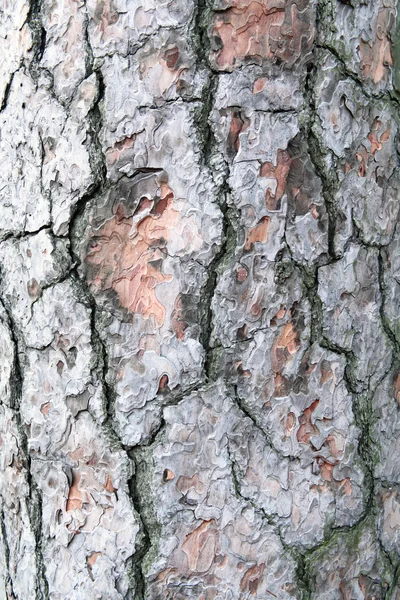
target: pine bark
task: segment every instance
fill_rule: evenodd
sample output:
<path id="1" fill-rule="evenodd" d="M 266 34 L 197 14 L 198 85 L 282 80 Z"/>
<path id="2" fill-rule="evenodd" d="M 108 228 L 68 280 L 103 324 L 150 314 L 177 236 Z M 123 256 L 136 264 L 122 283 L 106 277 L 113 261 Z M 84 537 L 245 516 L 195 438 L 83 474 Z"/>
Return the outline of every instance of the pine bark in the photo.
<path id="1" fill-rule="evenodd" d="M 397 0 L 13 0 L 1 0 L 0 9 L 0 599 L 25 600 L 269 600 L 400 600 L 400 299 L 399 41 Z"/>

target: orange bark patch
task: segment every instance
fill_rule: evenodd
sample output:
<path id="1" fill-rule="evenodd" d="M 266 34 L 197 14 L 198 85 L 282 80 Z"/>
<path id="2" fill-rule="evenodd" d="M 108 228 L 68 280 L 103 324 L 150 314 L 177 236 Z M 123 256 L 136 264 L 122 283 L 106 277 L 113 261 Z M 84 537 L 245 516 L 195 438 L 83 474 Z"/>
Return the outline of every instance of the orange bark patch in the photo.
<path id="1" fill-rule="evenodd" d="M 296 353 L 300 345 L 297 332 L 293 323 L 289 322 L 284 327 L 282 332 L 273 344 L 271 352 L 271 359 L 272 367 L 275 373 L 279 373 L 289 358 Z"/>
<path id="2" fill-rule="evenodd" d="M 289 380 L 278 373 L 277 373 L 274 378 L 274 393 L 273 393 L 275 397 L 281 397 L 287 395 L 290 389 L 290 382 Z"/>
<path id="3" fill-rule="evenodd" d="M 112 484 L 112 480 L 110 474 L 108 474 L 106 480 L 105 489 L 111 493 L 114 493 L 116 490 Z"/>
<path id="4" fill-rule="evenodd" d="M 352 493 L 352 487 L 350 478 L 345 478 L 339 482 L 339 489 L 342 490 L 345 495 L 351 495 Z"/>
<path id="5" fill-rule="evenodd" d="M 265 563 L 260 565 L 256 565 L 248 569 L 245 573 L 242 579 L 240 584 L 241 590 L 249 592 L 253 595 L 257 595 L 258 588 L 261 581 L 265 566 Z"/>
<path id="6" fill-rule="evenodd" d="M 80 475 L 77 473 L 73 473 L 73 478 L 72 483 L 70 487 L 67 501 L 66 506 L 66 511 L 69 512 L 73 511 L 73 510 L 82 508 L 82 494 L 78 486 L 80 479 Z"/>
<path id="7" fill-rule="evenodd" d="M 79 445 L 76 449 L 67 453 L 67 456 L 75 462 L 78 462 L 84 458 L 85 454 L 85 449 L 83 448 Z M 87 464 L 96 464 L 97 459 L 93 456 L 93 462 L 87 460 Z"/>
<path id="8" fill-rule="evenodd" d="M 232 113 L 230 126 L 227 143 L 228 147 L 228 153 L 232 156 L 236 155 L 239 149 L 240 145 L 240 140 L 239 136 L 241 132 L 246 130 L 249 125 L 249 120 L 241 113 L 237 111 L 233 111 Z"/>
<path id="9" fill-rule="evenodd" d="M 328 447 L 331 455 L 336 458 L 342 458 L 344 451 L 344 438 L 339 434 L 334 432 L 327 436 L 325 443 Z"/>
<path id="10" fill-rule="evenodd" d="M 388 141 L 390 136 L 390 130 L 391 132 L 390 126 L 383 132 L 379 136 L 379 132 L 382 127 L 382 123 L 379 119 L 375 119 L 372 125 L 371 131 L 368 136 L 368 140 L 370 141 L 371 145 L 371 154 L 375 155 L 376 152 L 381 150 L 384 143 Z"/>
<path id="11" fill-rule="evenodd" d="M 173 208 L 173 192 L 163 183 L 161 197 L 156 205 L 153 200 L 144 199 L 136 213 L 138 220 L 135 228 L 132 217 L 125 217 L 123 205 L 119 205 L 114 217 L 106 222 L 98 231 L 92 233 L 91 245 L 86 258 L 87 263 L 93 267 L 88 277 L 90 285 L 98 290 L 115 292 L 121 306 L 131 312 L 140 314 L 146 318 L 153 317 L 159 327 L 163 324 L 165 316 L 165 308 L 156 295 L 156 288 L 159 284 L 173 280 L 172 276 L 162 273 L 162 263 L 165 256 L 165 247 L 170 238 L 170 233 L 180 219 L 179 212 Z M 140 220 L 140 211 L 147 209 L 145 216 Z M 149 214 L 147 203 L 153 206 Z"/>
<path id="12" fill-rule="evenodd" d="M 251 375 L 251 371 L 246 369 L 243 369 L 243 362 L 241 361 L 239 361 L 235 363 L 235 367 L 239 375 L 243 377 L 250 377 Z"/>
<path id="13" fill-rule="evenodd" d="M 237 280 L 239 283 L 243 283 L 247 278 L 248 274 L 247 269 L 241 266 L 237 268 L 236 275 Z"/>
<path id="14" fill-rule="evenodd" d="M 289 412 L 286 419 L 285 428 L 285 436 L 288 437 L 290 436 L 291 432 L 295 426 L 296 422 L 296 418 L 294 413 L 293 412 Z"/>
<path id="15" fill-rule="evenodd" d="M 32 278 L 27 284 L 27 288 L 28 294 L 31 298 L 37 298 L 39 295 L 41 290 L 39 285 L 36 279 Z"/>
<path id="16" fill-rule="evenodd" d="M 205 490 L 204 485 L 200 480 L 197 472 L 193 477 L 190 478 L 185 476 L 180 476 L 177 481 L 176 486 L 181 493 L 186 494 L 190 489 L 194 489 L 198 494 L 202 494 Z"/>
<path id="17" fill-rule="evenodd" d="M 174 47 L 169 49 L 165 52 L 164 57 L 166 64 L 169 69 L 175 69 L 179 58 L 179 50 L 176 46 Z"/>
<path id="18" fill-rule="evenodd" d="M 370 149 L 363 143 L 356 154 L 356 158 L 358 162 L 358 177 L 365 177 L 367 174 L 367 169 L 376 153 L 380 151 L 385 143 L 389 140 L 391 130 L 390 125 L 381 133 L 382 123 L 379 119 L 374 119 L 370 132 L 368 135 L 368 140 L 370 144 Z"/>
<path id="19" fill-rule="evenodd" d="M 261 77 L 257 79 L 256 79 L 253 85 L 252 93 L 256 95 L 264 90 L 265 86 L 268 82 L 268 78 L 266 77 Z"/>
<path id="20" fill-rule="evenodd" d="M 265 243 L 268 237 L 268 232 L 270 220 L 271 219 L 267 216 L 262 217 L 257 225 L 249 231 L 246 242 L 245 246 L 245 250 L 248 251 L 254 243 L 259 242 Z"/>
<path id="21" fill-rule="evenodd" d="M 212 527 L 213 522 L 211 520 L 207 521 L 203 521 L 202 524 L 187 536 L 182 548 L 187 557 L 188 566 L 191 571 L 204 572 L 208 571 L 212 564 L 216 554 L 217 540 L 217 532 Z"/>
<path id="22" fill-rule="evenodd" d="M 392 20 L 394 16 L 390 8 L 381 7 L 379 11 L 376 26 L 377 35 L 374 41 L 365 41 L 361 39 L 359 47 L 361 55 L 361 65 L 364 77 L 371 80 L 376 84 L 387 78 L 388 72 L 388 67 L 393 65 L 393 59 L 390 40 L 388 35 Z"/>
<path id="23" fill-rule="evenodd" d="M 304 410 L 304 412 L 299 418 L 300 426 L 297 433 L 297 440 L 301 443 L 308 444 L 312 436 L 319 434 L 319 430 L 317 426 L 311 422 L 312 414 L 315 410 L 319 404 L 319 400 L 315 400 L 311 405 L 311 406 Z"/>
<path id="24" fill-rule="evenodd" d="M 323 459 L 319 459 L 318 461 L 320 469 L 321 476 L 324 481 L 332 482 L 333 478 L 333 470 L 335 465 L 327 462 L 327 461 Z"/>
<path id="25" fill-rule="evenodd" d="M 396 378 L 395 378 L 393 387 L 394 397 L 399 405 L 400 405 L 400 371 L 399 373 Z"/>
<path id="26" fill-rule="evenodd" d="M 102 554 L 101 552 L 94 552 L 89 556 L 87 558 L 87 562 L 90 567 L 93 567 L 97 560 Z"/>
<path id="27" fill-rule="evenodd" d="M 278 320 L 281 320 L 286 314 L 286 308 L 282 307 L 276 314 L 274 318 Z"/>
<path id="28" fill-rule="evenodd" d="M 260 177 L 271 178 L 276 180 L 276 187 L 275 192 L 272 193 L 270 188 L 267 189 L 266 194 L 266 205 L 269 210 L 279 210 L 280 208 L 281 200 L 285 192 L 287 180 L 291 164 L 291 158 L 287 150 L 278 150 L 277 157 L 277 164 L 276 166 L 269 162 L 263 163 L 260 169 Z"/>
<path id="29" fill-rule="evenodd" d="M 169 382 L 169 378 L 168 375 L 164 374 L 165 375 L 162 375 L 159 381 L 158 392 L 159 393 L 161 393 L 166 390 Z"/>
<path id="30" fill-rule="evenodd" d="M 326 383 L 331 380 L 332 380 L 333 376 L 333 372 L 329 365 L 330 364 L 325 361 L 324 360 L 321 366 L 321 382 L 322 384 Z"/>
<path id="31" fill-rule="evenodd" d="M 43 415 L 47 416 L 48 413 L 50 409 L 50 405 L 51 406 L 49 402 L 46 402 L 41 406 L 40 411 L 41 411 Z"/>
<path id="32" fill-rule="evenodd" d="M 217 65 L 222 69 L 229 69 L 239 64 L 245 59 L 255 59 L 257 63 L 267 58 L 273 61 L 279 60 L 289 65 L 299 61 L 310 51 L 314 36 L 314 24 L 307 0 L 300 2 L 281 0 L 257 0 L 243 2 L 235 1 L 232 7 L 218 13 L 215 19 L 212 35 L 221 39 L 222 48 L 216 52 Z"/>
<path id="33" fill-rule="evenodd" d="M 187 69 L 186 65 L 182 63 L 178 47 L 174 46 L 162 51 L 156 50 L 141 60 L 140 67 L 140 74 L 146 85 L 152 93 L 161 96 L 174 85 L 179 83 L 182 73 Z M 181 66 L 177 68 L 179 62 Z"/>
<path id="34" fill-rule="evenodd" d="M 163 473 L 163 478 L 162 478 L 164 483 L 168 482 L 174 479 L 175 475 L 170 469 L 165 469 Z"/>
<path id="35" fill-rule="evenodd" d="M 113 0 L 98 0 L 96 4 L 96 9 L 94 15 L 95 20 L 99 25 L 100 31 L 104 32 L 108 26 L 116 23 L 118 19 L 118 14 L 114 7 Z"/>
<path id="36" fill-rule="evenodd" d="M 183 320 L 183 312 L 182 297 L 180 294 L 176 299 L 174 305 L 174 309 L 172 315 L 172 326 L 176 336 L 178 340 L 182 341 L 184 338 L 185 331 L 189 325 Z"/>
<path id="37" fill-rule="evenodd" d="M 336 482 L 333 475 L 333 471 L 338 462 L 331 463 L 320 456 L 317 460 L 320 470 L 320 474 L 322 479 L 325 483 L 315 487 L 321 492 L 324 493 L 329 489 L 335 489 L 347 495 L 351 495 L 352 491 L 352 487 L 351 482 L 349 478 L 345 478 Z"/>
<path id="38" fill-rule="evenodd" d="M 116 163 L 119 159 L 122 154 L 127 150 L 131 149 L 133 146 L 135 141 L 136 135 L 134 135 L 125 138 L 119 142 L 115 143 L 114 147 L 107 149 L 106 154 L 108 164 L 112 165 Z"/>

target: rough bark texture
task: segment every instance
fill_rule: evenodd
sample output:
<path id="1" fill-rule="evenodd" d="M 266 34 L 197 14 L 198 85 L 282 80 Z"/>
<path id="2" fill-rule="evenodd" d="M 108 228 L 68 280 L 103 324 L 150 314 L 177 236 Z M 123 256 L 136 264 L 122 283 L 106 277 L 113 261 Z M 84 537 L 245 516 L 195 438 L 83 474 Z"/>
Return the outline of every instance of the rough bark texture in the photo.
<path id="1" fill-rule="evenodd" d="M 238 600 L 400 600 L 400 227 L 398 223 L 400 200 L 399 140 L 400 42 L 396 0 L 30 0 L 0 0 L 0 569 L 4 598 L 16 600 Z"/>

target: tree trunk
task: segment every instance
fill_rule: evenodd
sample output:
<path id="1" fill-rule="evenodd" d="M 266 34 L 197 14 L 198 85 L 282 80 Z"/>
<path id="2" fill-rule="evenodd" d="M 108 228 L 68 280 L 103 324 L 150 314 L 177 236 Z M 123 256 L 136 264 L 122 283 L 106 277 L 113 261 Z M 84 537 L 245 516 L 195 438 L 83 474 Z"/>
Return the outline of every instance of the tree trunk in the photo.
<path id="1" fill-rule="evenodd" d="M 20 600 L 246 600 L 368 600 L 400 600 L 400 328 L 399 133 L 400 47 L 395 0 L 30 0 L 2 0 L 0 10 L 0 263 L 1 285 L 0 322 L 0 548 L 1 598 Z"/>

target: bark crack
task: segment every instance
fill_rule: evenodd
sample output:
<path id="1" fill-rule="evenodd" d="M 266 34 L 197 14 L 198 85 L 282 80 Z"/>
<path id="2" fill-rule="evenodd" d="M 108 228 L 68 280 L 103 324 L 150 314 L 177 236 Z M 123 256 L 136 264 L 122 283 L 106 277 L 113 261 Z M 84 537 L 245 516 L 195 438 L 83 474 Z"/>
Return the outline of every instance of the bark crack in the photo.
<path id="1" fill-rule="evenodd" d="M 42 545 L 43 539 L 42 508 L 42 496 L 39 488 L 33 479 L 31 471 L 31 459 L 30 455 L 27 435 L 23 422 L 20 407 L 22 393 L 23 379 L 23 372 L 20 361 L 20 357 L 24 355 L 18 339 L 18 329 L 4 300 L 0 299 L 1 304 L 6 314 L 8 321 L 9 330 L 14 349 L 14 361 L 11 376 L 11 383 L 10 388 L 11 392 L 10 403 L 10 408 L 12 409 L 16 425 L 20 438 L 21 461 L 25 467 L 27 482 L 29 493 L 28 504 L 29 520 L 35 540 L 36 570 L 36 589 L 35 587 L 36 600 L 49 600 L 49 590 L 46 576 Z M 2 519 L 2 526 L 4 522 Z"/>

